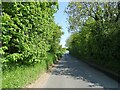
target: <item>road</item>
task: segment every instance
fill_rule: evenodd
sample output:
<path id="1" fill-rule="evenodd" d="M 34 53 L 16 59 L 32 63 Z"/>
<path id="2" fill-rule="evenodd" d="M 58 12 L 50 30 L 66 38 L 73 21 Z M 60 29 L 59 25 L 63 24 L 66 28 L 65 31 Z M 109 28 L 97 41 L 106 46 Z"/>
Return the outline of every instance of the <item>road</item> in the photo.
<path id="1" fill-rule="evenodd" d="M 48 80 L 43 87 L 44 88 L 118 88 L 120 87 L 120 83 L 119 85 L 118 82 L 109 77 L 103 73 L 91 67 L 85 63 L 72 57 L 68 54 L 65 54 L 61 60 L 59 62 L 52 70 L 52 72 Z"/>

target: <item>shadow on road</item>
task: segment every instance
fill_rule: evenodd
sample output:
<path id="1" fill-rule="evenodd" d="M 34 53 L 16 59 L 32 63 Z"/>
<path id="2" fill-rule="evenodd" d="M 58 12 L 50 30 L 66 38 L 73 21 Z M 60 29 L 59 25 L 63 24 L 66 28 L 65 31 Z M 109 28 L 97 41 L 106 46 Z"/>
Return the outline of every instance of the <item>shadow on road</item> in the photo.
<path id="1" fill-rule="evenodd" d="M 64 75 L 75 79 L 80 80 L 87 82 L 88 82 L 90 88 L 91 87 L 95 87 L 99 86 L 103 88 L 118 88 L 119 86 L 117 81 L 115 81 L 104 74 L 103 73 L 96 70 L 92 68 L 88 65 L 81 61 L 79 61 L 72 57 L 68 54 L 65 54 L 62 59 L 57 66 L 53 69 L 52 74 L 53 75 Z"/>

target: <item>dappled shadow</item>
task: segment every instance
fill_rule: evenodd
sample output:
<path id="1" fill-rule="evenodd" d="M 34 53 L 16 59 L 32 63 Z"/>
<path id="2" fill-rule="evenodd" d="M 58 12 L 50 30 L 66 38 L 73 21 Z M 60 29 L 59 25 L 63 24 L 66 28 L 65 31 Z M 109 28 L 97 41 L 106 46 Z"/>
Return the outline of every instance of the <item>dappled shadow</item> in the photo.
<path id="1" fill-rule="evenodd" d="M 99 86 L 105 88 L 118 88 L 118 83 L 115 81 L 109 78 L 109 77 L 102 73 L 92 68 L 88 65 L 81 61 L 79 61 L 76 59 L 72 57 L 68 54 L 65 54 L 62 59 L 59 63 L 59 65 L 58 63 L 54 69 L 53 67 L 52 74 L 53 75 L 64 75 L 78 80 L 82 80 L 86 82 L 88 82 L 90 88 L 91 87 L 95 87 Z"/>

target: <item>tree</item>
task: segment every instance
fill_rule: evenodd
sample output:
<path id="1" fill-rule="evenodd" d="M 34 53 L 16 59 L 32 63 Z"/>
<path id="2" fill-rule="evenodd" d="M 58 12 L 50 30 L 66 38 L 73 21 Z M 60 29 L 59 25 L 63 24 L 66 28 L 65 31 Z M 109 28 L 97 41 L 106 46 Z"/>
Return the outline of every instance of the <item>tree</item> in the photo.
<path id="1" fill-rule="evenodd" d="M 119 12 L 120 14 L 120 10 L 119 6 L 120 8 L 119 2 L 105 2 L 107 3 L 101 2 L 103 3 L 99 2 L 93 2 L 95 3 L 91 2 L 73 2 L 69 3 L 69 4 L 66 10 L 65 11 L 68 15 L 69 29 L 68 27 L 69 31 L 79 31 L 84 27 L 86 20 L 87 20 L 91 17 L 92 18 L 96 21 L 100 21 L 102 24 L 102 26 L 104 22 L 108 21 L 113 22 L 118 21 L 119 16 L 120 18 L 119 14 L 120 16 Z"/>

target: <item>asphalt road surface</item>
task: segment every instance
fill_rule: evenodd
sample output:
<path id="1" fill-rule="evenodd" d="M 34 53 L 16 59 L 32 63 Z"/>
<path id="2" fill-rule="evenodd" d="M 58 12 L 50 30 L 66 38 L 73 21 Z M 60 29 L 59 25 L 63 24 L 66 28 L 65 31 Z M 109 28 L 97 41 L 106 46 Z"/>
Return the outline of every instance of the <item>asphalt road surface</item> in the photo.
<path id="1" fill-rule="evenodd" d="M 103 88 L 101 89 L 106 88 L 120 88 L 120 84 L 116 81 L 109 77 L 103 73 L 91 67 L 85 63 L 72 57 L 68 54 L 65 54 L 61 60 L 59 62 L 52 70 L 52 72 L 48 80 L 44 86 L 42 87 L 45 88 Z"/>

